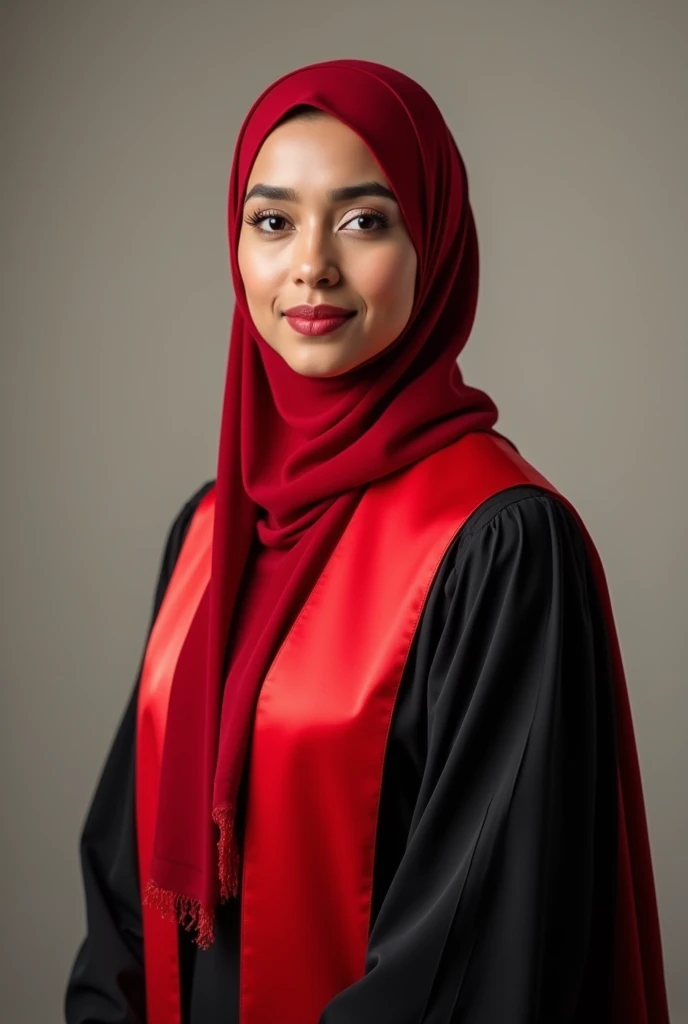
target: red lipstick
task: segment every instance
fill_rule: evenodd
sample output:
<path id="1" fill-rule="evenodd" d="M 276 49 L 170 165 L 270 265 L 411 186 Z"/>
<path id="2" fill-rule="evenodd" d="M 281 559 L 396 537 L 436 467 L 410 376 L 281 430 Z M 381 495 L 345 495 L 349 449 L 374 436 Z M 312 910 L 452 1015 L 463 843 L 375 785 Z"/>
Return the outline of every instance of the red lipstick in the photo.
<path id="1" fill-rule="evenodd" d="M 284 311 L 291 327 L 300 334 L 310 336 L 330 333 L 342 326 L 346 321 L 355 315 L 356 311 L 340 307 L 325 304 L 316 306 L 303 305 L 292 307 Z"/>

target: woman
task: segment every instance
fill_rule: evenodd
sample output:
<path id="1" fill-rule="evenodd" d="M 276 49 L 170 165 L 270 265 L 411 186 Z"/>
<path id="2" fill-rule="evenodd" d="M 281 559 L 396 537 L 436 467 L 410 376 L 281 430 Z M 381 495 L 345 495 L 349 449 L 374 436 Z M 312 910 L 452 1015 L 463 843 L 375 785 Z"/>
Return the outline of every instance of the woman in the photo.
<path id="1" fill-rule="evenodd" d="M 464 384 L 455 362 L 471 331 L 477 301 L 478 251 L 464 167 L 448 128 L 431 98 L 412 80 L 382 64 L 341 60 L 304 67 L 278 80 L 257 99 L 240 130 L 229 185 L 229 236 L 235 303 L 216 482 L 201 489 L 176 518 L 167 543 L 144 665 L 93 801 L 81 842 L 89 930 L 71 974 L 66 998 L 67 1022 L 384 1024 L 599 1021 L 659 1022 L 668 1020 L 654 888 L 632 726 L 604 575 L 591 540 L 571 505 L 495 430 L 496 408 L 488 396 Z"/>

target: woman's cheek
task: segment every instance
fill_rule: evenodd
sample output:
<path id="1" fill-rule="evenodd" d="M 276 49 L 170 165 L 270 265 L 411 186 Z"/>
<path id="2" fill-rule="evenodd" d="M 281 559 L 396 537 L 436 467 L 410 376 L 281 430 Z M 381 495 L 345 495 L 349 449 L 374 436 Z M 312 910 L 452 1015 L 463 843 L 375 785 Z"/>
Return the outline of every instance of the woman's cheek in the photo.
<path id="1" fill-rule="evenodd" d="M 284 275 L 284 266 L 287 260 L 284 252 L 271 251 L 265 246 L 258 245 L 254 246 L 247 246 L 240 260 L 240 271 L 246 290 L 258 295 L 262 296 L 271 291 Z"/>
<path id="2" fill-rule="evenodd" d="M 412 297 L 415 274 L 415 255 L 412 259 L 408 253 L 391 252 L 370 261 L 362 278 L 363 285 L 362 293 L 369 306 L 376 306 L 387 311 L 399 309 L 409 304 L 409 282 Z"/>
<path id="3" fill-rule="evenodd" d="M 395 266 L 397 261 L 387 252 L 378 253 L 372 253 L 365 259 L 361 259 L 357 262 L 355 279 L 359 293 L 369 307 L 382 303 L 386 305 L 395 291 L 394 274 Z"/>

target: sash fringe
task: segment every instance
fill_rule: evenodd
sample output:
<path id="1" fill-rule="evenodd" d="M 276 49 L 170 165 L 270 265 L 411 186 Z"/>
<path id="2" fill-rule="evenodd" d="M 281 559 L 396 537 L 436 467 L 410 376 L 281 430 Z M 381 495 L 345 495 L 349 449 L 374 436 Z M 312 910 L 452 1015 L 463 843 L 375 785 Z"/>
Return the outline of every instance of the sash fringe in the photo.
<path id="1" fill-rule="evenodd" d="M 214 911 L 205 909 L 198 900 L 160 887 L 149 879 L 142 896 L 142 903 L 154 908 L 166 919 L 172 919 L 187 931 L 197 933 L 192 936 L 194 942 L 202 949 L 208 949 L 214 940 Z M 218 843 L 218 866 L 220 886 L 220 902 L 224 903 L 238 895 L 238 885 L 240 857 L 235 835 L 233 807 L 225 806 L 214 809 L 212 816 L 220 831 Z"/>
<path id="2" fill-rule="evenodd" d="M 221 806 L 214 809 L 212 816 L 220 831 L 220 835 L 218 843 L 218 865 L 220 884 L 220 899 L 224 904 L 229 898 L 238 896 L 238 882 L 240 857 L 235 832 L 235 813 L 233 808 L 229 806 Z"/>
<path id="3" fill-rule="evenodd" d="M 192 938 L 201 949 L 208 949 L 214 940 L 214 913 L 208 911 L 196 900 L 162 888 L 149 881 L 143 893 L 143 903 L 158 910 L 163 918 L 174 920 L 187 931 L 196 931 Z"/>

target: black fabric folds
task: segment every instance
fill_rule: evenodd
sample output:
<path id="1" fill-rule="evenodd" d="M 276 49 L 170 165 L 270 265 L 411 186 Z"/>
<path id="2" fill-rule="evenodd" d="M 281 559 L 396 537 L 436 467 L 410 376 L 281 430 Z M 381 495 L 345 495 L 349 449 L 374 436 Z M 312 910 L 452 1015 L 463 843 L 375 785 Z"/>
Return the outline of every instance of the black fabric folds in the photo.
<path id="1" fill-rule="evenodd" d="M 447 553 L 429 595 L 402 680 L 386 754 L 376 852 L 372 922 L 364 977 L 336 996 L 324 1010 L 319 1024 L 560 1024 L 576 1020 L 577 994 L 595 975 L 600 1020 L 604 1020 L 611 969 L 617 835 L 616 764 L 613 687 L 605 627 L 583 541 L 574 520 L 561 503 L 532 487 L 519 487 L 493 497 L 473 515 Z M 88 928 L 68 982 L 65 1004 L 67 1024 L 144 1024 L 145 1006 L 134 818 L 133 759 L 137 682 L 101 776 L 82 835 L 81 850 Z M 219 906 L 214 946 L 202 952 L 181 932 L 184 1024 L 238 1024 L 239 903 Z M 168 537 L 153 610 L 156 615 L 189 521 L 208 484 L 181 510 Z"/>

